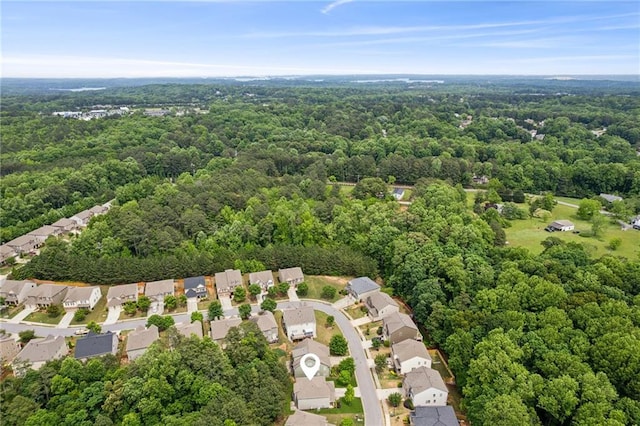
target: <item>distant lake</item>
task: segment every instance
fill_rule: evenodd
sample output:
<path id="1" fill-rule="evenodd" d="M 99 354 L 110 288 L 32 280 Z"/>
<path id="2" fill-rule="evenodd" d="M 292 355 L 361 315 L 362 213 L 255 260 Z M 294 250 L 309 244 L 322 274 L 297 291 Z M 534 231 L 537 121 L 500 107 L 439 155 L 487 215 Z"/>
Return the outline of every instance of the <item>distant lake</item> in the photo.
<path id="1" fill-rule="evenodd" d="M 79 88 L 62 89 L 56 88 L 51 88 L 48 90 L 61 91 L 79 92 L 90 91 L 95 91 L 104 90 L 107 88 L 105 87 L 83 87 Z"/>

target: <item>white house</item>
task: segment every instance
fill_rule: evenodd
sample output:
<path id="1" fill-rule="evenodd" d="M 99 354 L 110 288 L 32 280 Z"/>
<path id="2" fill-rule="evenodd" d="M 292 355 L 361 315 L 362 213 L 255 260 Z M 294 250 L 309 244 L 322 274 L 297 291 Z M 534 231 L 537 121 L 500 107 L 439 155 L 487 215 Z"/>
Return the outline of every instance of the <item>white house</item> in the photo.
<path id="1" fill-rule="evenodd" d="M 447 404 L 448 390 L 439 373 L 435 370 L 423 366 L 408 372 L 404 377 L 403 384 L 403 390 L 406 398 L 410 398 L 415 406 L 443 406 Z"/>
<path id="2" fill-rule="evenodd" d="M 568 220 L 558 220 L 553 222 L 547 227 L 554 231 L 571 231 L 575 229 L 575 227 L 574 223 Z"/>
<path id="3" fill-rule="evenodd" d="M 100 287 L 96 286 L 90 287 L 69 287 L 66 295 L 63 301 L 64 310 L 73 309 L 85 308 L 91 310 L 92 310 L 98 302 L 102 296 Z"/>
<path id="4" fill-rule="evenodd" d="M 316 336 L 316 323 L 315 314 L 313 308 L 308 306 L 302 306 L 298 308 L 283 310 L 283 325 L 287 336 L 291 341 L 317 337 Z"/>
<path id="5" fill-rule="evenodd" d="M 398 374 L 405 374 L 410 371 L 424 366 L 431 369 L 432 359 L 423 343 L 412 339 L 408 339 L 395 344 L 391 346 L 392 354 L 392 358 L 395 369 Z"/>

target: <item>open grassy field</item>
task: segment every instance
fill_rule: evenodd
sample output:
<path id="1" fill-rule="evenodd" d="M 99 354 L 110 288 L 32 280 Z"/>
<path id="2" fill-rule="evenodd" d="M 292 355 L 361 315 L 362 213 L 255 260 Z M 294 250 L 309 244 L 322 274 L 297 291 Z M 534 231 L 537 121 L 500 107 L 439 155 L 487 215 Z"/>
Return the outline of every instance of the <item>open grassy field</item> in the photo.
<path id="1" fill-rule="evenodd" d="M 315 340 L 323 344 L 328 346 L 331 338 L 334 335 L 343 335 L 339 327 L 335 324 L 330 328 L 326 326 L 326 322 L 328 315 L 322 312 L 316 310 L 314 311 L 316 319 L 316 326 L 317 336 Z"/>
<path id="2" fill-rule="evenodd" d="M 345 288 L 349 279 L 345 277 L 321 276 L 305 276 L 305 282 L 309 288 L 308 295 L 303 298 L 316 299 L 322 299 L 321 294 L 323 286 L 330 286 L 336 289 L 336 296 L 330 300 L 324 299 L 329 301 L 334 302 L 342 297 L 339 293 L 339 291 Z"/>
<path id="3" fill-rule="evenodd" d="M 640 232 L 632 229 L 622 232 L 620 225 L 611 223 L 608 218 L 603 230 L 602 236 L 598 238 L 592 237 L 585 237 L 569 232 L 557 232 L 549 233 L 543 229 L 552 221 L 564 219 L 571 220 L 579 231 L 590 231 L 591 223 L 575 218 L 577 209 L 562 205 L 557 205 L 553 210 L 551 219 L 547 221 L 536 218 L 532 218 L 524 220 L 511 220 L 512 227 L 504 229 L 510 246 L 519 247 L 525 247 L 536 254 L 542 252 L 543 247 L 540 243 L 548 237 L 553 236 L 561 239 L 567 242 L 571 241 L 583 244 L 592 256 L 597 257 L 610 253 L 631 258 L 637 257 L 640 252 Z M 620 238 L 622 242 L 621 246 L 614 252 L 606 247 L 612 238 Z M 526 209 L 526 204 L 520 206 Z"/>

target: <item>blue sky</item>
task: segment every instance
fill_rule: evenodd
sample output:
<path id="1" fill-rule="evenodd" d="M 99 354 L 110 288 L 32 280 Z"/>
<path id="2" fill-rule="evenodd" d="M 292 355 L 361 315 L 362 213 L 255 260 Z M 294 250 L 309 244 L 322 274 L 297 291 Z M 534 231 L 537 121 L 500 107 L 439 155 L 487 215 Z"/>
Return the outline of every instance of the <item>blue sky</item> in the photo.
<path id="1" fill-rule="evenodd" d="M 187 2 L 173 1 L 85 1 L 59 2 L 1 1 L 2 77 L 191 77 L 208 76 L 330 74 L 516 74 L 539 75 L 596 74 L 640 74 L 640 2 L 596 1 L 497 1 L 411 1 L 405 2 L 348 0 L 328 1 L 257 1 L 227 0 Z"/>

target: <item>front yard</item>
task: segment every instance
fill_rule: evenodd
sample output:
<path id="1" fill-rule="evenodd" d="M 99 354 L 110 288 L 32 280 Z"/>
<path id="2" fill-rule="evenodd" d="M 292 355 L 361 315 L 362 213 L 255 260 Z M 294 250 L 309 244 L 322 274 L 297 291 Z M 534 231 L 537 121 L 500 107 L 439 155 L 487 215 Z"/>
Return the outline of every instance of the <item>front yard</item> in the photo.
<path id="1" fill-rule="evenodd" d="M 8 319 L 12 318 L 22 311 L 24 309 L 24 305 L 20 305 L 16 306 L 7 306 L 7 308 L 6 309 L 2 311 L 1 318 L 5 318 Z"/>
<path id="2" fill-rule="evenodd" d="M 308 294 L 302 298 L 326 300 L 333 303 L 343 297 L 339 292 L 345 288 L 350 278 L 343 277 L 325 276 L 305 276 L 305 282 L 309 288 Z M 334 297 L 330 299 L 323 299 L 321 296 L 323 287 L 328 286 L 336 289 L 336 293 Z"/>
<path id="3" fill-rule="evenodd" d="M 103 296 L 102 296 L 96 305 L 93 310 L 88 313 L 83 321 L 78 322 L 74 320 L 71 321 L 71 325 L 75 325 L 86 324 L 94 320 L 97 323 L 101 323 L 105 321 L 107 317 L 108 313 L 107 306 L 107 300 L 106 295 L 110 286 L 103 285 L 99 287 Z"/>
<path id="4" fill-rule="evenodd" d="M 65 312 L 61 309 L 61 313 L 55 317 L 51 317 L 45 310 L 33 312 L 25 318 L 25 321 L 30 322 L 35 322 L 53 325 L 57 325 L 60 321 Z"/>
<path id="5" fill-rule="evenodd" d="M 328 316 L 327 314 L 319 311 L 314 311 L 316 319 L 316 328 L 317 336 L 315 340 L 323 344 L 328 346 L 331 338 L 334 335 L 342 335 L 342 333 L 337 325 L 335 324 L 331 327 L 327 327 L 326 323 Z"/>

